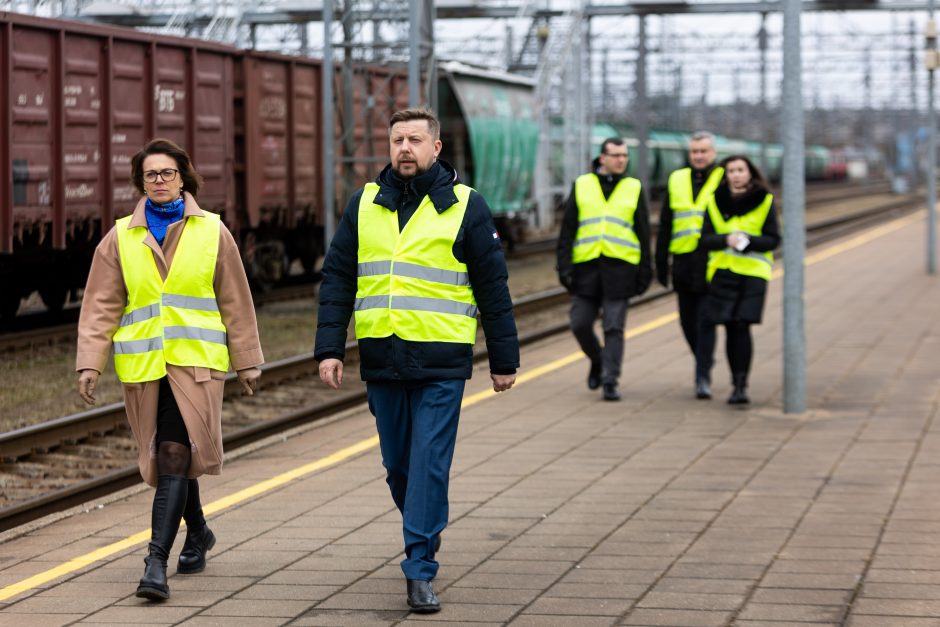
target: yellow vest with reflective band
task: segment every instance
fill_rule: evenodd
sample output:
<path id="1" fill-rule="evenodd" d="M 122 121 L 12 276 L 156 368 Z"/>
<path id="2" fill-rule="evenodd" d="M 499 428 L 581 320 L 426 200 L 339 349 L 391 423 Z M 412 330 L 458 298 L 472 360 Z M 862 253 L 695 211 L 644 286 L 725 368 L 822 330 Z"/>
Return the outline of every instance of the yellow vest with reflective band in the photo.
<path id="1" fill-rule="evenodd" d="M 695 251 L 699 241 L 705 212 L 709 202 L 724 174 L 723 167 L 715 167 L 699 192 L 698 197 L 693 197 L 692 168 L 684 168 L 673 172 L 670 176 L 668 182 L 669 205 L 672 211 L 672 231 L 669 252 L 673 254 L 683 254 Z"/>
<path id="2" fill-rule="evenodd" d="M 188 216 L 165 282 L 161 277 L 151 249 L 144 242 L 149 229 L 145 226 L 128 228 L 132 215 L 117 220 L 117 240 L 124 281 L 128 292 L 128 300 L 119 326 L 113 337 L 114 363 L 118 378 L 125 383 L 136 383 L 161 379 L 166 373 L 166 364 L 205 367 L 225 372 L 230 368 L 226 329 L 222 321 L 216 300 L 213 285 L 220 235 L 220 216 L 205 211 L 204 216 Z"/>
<path id="3" fill-rule="evenodd" d="M 426 195 L 403 229 L 399 230 L 398 214 L 374 202 L 380 186 L 370 183 L 365 186 L 359 203 L 357 289 L 355 304 L 355 330 L 358 338 L 384 338 L 393 335 L 408 341 L 474 344 L 476 337 L 477 309 L 466 265 L 456 260 L 452 250 L 465 214 L 472 189 L 460 183 L 453 188 L 458 202 L 440 214 Z"/>
<path id="4" fill-rule="evenodd" d="M 590 172 L 577 178 L 575 184 L 575 197 L 578 210 L 578 226 L 572 252 L 572 263 L 583 263 L 603 256 L 622 260 L 635 265 L 639 264 L 641 257 L 640 243 L 634 231 L 634 217 L 641 191 L 640 180 L 624 177 L 617 184 L 610 197 L 605 199 L 598 176 Z"/>
<path id="5" fill-rule="evenodd" d="M 727 246 L 724 250 L 710 251 L 707 272 L 707 280 L 711 281 L 716 271 L 720 269 L 725 269 L 740 275 L 752 276 L 769 281 L 771 277 L 773 264 L 773 256 L 771 252 L 741 252 Z M 745 215 L 733 217 L 725 221 L 713 197 L 708 203 L 708 213 L 716 233 L 726 235 L 735 232 L 742 232 L 752 236 L 759 236 L 773 202 L 773 195 L 768 193 L 760 204 Z"/>

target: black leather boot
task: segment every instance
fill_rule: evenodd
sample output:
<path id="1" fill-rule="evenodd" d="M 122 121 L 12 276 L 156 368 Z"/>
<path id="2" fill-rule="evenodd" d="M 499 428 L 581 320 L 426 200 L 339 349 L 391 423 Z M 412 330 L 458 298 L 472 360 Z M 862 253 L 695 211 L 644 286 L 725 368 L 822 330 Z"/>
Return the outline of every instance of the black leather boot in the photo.
<path id="1" fill-rule="evenodd" d="M 163 600 L 169 598 L 170 594 L 166 576 L 167 560 L 178 530 L 187 498 L 188 485 L 186 477 L 175 475 L 160 475 L 153 503 L 152 514 L 152 532 L 148 555 L 145 559 L 145 570 L 135 596 L 152 600 Z"/>
<path id="2" fill-rule="evenodd" d="M 747 394 L 747 373 L 735 373 L 733 376 L 733 390 L 728 399 L 728 404 L 749 404 L 749 398 Z"/>
<path id="3" fill-rule="evenodd" d="M 414 613 L 434 613 L 440 611 L 441 607 L 439 600 L 434 592 L 430 581 L 407 579 L 407 592 L 408 590 L 407 603 Z"/>
<path id="4" fill-rule="evenodd" d="M 186 522 L 187 528 L 186 539 L 178 560 L 177 572 L 181 574 L 194 574 L 204 571 L 206 564 L 206 553 L 215 546 L 216 539 L 213 533 L 208 527 L 201 506 L 197 479 L 189 479 L 188 484 L 188 493 L 186 506 L 183 512 L 183 518 Z"/>
<path id="5" fill-rule="evenodd" d="M 601 386 L 601 377 L 602 365 L 600 361 L 592 361 L 591 364 L 587 381 L 588 388 L 591 390 L 595 390 Z"/>

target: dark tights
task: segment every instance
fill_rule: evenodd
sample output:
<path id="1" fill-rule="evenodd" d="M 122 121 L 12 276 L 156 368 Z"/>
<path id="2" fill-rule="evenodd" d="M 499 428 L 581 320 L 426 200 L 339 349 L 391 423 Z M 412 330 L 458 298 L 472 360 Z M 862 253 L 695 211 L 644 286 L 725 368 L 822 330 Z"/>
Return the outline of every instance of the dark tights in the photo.
<path id="1" fill-rule="evenodd" d="M 173 475 L 186 476 L 190 467 L 191 453 L 189 447 L 173 442 L 161 442 L 158 449 L 158 455 L 157 459 L 158 467 L 158 471 L 160 475 L 168 474 Z"/>
<path id="2" fill-rule="evenodd" d="M 726 341 L 726 353 L 732 374 L 746 375 L 749 371 L 752 359 L 753 347 L 749 323 L 743 322 L 732 322 L 725 324 L 727 334 Z"/>
<path id="3" fill-rule="evenodd" d="M 188 434 L 183 418 L 178 406 L 167 377 L 164 377 L 160 382 L 159 396 L 157 414 L 157 438 L 158 452 L 157 461 L 159 474 L 166 474 L 184 476 L 188 474 L 191 458 L 191 452 Z"/>
<path id="4" fill-rule="evenodd" d="M 732 375 L 739 375 L 746 376 L 749 372 L 752 359 L 753 349 L 752 339 L 749 322 L 729 322 L 724 324 L 726 331 L 726 353 Z M 697 366 L 700 376 L 706 376 L 711 367 L 711 358 L 716 340 L 715 326 L 703 319 L 698 329 Z"/>

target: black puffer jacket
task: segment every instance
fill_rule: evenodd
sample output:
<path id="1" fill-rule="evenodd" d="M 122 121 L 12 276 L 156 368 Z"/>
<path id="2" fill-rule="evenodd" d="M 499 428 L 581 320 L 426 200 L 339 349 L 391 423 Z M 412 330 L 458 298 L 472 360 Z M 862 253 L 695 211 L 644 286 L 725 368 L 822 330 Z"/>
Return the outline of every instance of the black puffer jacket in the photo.
<path id="1" fill-rule="evenodd" d="M 455 258 L 466 264 L 486 338 L 491 372 L 497 374 L 513 374 L 519 366 L 519 345 L 507 283 L 508 273 L 489 207 L 481 195 L 473 191 L 470 196 L 467 211 L 453 247 Z M 358 216 L 361 189 L 349 201 L 325 260 L 321 287 L 315 353 L 315 359 L 344 358 L 348 324 L 353 313 L 357 287 L 358 241 Z M 393 335 L 386 338 L 367 338 L 359 340 L 361 375 L 364 380 L 408 381 L 456 378 L 470 379 L 472 372 L 472 345 L 444 342 L 410 342 Z M 374 202 L 398 213 L 400 230 L 414 214 L 424 197 L 428 195 L 439 213 L 448 210 L 457 200 L 452 187 L 459 181 L 455 169 L 444 161 L 437 161 L 428 172 L 407 181 L 398 178 L 389 166 L 375 179 L 381 188 Z"/>
<path id="2" fill-rule="evenodd" d="M 556 250 L 559 280 L 572 294 L 595 300 L 606 298 L 623 299 L 644 293 L 649 286 L 652 276 L 652 265 L 650 251 L 650 238 L 649 217 L 644 193 L 640 194 L 633 227 L 641 248 L 641 258 L 638 266 L 618 259 L 603 256 L 584 263 L 572 264 L 572 249 L 578 228 L 579 214 L 573 184 L 565 205 L 564 214 Z M 623 176 L 597 174 L 605 199 L 609 197 Z"/>
<path id="3" fill-rule="evenodd" d="M 702 294 L 707 290 L 706 273 L 708 254 L 700 245 L 696 250 L 688 253 L 672 255 L 672 279 L 674 288 L 679 291 L 688 291 Z M 672 237 L 673 212 L 668 193 L 664 199 L 660 214 L 655 256 L 657 279 L 666 288 L 669 282 L 670 256 L 669 248 Z M 692 167 L 692 186 L 693 198 L 697 198 L 716 165 L 714 163 L 700 171 Z"/>

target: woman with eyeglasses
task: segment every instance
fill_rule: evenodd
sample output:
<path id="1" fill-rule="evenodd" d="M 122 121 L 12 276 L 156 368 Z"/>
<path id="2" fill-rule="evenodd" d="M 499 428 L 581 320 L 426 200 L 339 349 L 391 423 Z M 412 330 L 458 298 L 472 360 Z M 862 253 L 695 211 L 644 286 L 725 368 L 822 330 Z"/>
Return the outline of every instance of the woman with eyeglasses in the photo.
<path id="1" fill-rule="evenodd" d="M 734 155 L 723 160 L 724 175 L 707 207 L 699 245 L 710 252 L 706 273 L 708 289 L 704 303 L 705 312 L 700 321 L 696 358 L 702 363 L 714 353 L 715 325 L 722 324 L 726 327 L 726 352 L 732 376 L 733 391 L 728 399 L 729 404 L 748 404 L 747 383 L 753 352 L 753 345 L 750 326 L 761 322 L 767 286 L 772 274 L 773 262 L 772 251 L 781 243 L 773 196 L 761 172 L 746 156 Z"/>
<path id="2" fill-rule="evenodd" d="M 132 183 L 143 195 L 131 214 L 119 219 L 97 246 L 82 301 L 76 364 L 79 394 L 89 404 L 95 403 L 95 385 L 113 349 L 115 371 L 122 384 L 128 420 L 139 447 L 139 469 L 144 480 L 156 489 L 152 509 L 152 530 L 144 573 L 135 595 L 152 600 L 168 599 L 167 561 L 182 518 L 186 523 L 186 537 L 177 565 L 177 574 L 200 573 L 206 566 L 206 555 L 216 541 L 203 516 L 197 476 L 220 473 L 222 464 L 221 408 L 225 375 L 231 365 L 237 373 L 244 394 L 254 395 L 263 361 L 251 294 L 236 242 L 218 215 L 201 209 L 195 199 L 203 182 L 186 152 L 170 140 L 155 138 L 132 158 Z"/>

